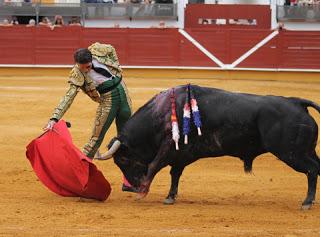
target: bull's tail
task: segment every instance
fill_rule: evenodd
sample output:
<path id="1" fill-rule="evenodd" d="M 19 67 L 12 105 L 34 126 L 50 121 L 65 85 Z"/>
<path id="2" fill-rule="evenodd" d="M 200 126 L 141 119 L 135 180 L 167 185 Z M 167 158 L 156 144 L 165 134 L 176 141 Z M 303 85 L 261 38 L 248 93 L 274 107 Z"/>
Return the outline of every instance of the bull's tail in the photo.
<path id="1" fill-rule="evenodd" d="M 311 107 L 318 111 L 320 114 L 320 106 L 316 103 L 312 101 L 305 99 L 293 97 L 290 98 L 292 99 L 297 103 L 304 107 L 306 109 L 308 108 L 306 107 Z"/>

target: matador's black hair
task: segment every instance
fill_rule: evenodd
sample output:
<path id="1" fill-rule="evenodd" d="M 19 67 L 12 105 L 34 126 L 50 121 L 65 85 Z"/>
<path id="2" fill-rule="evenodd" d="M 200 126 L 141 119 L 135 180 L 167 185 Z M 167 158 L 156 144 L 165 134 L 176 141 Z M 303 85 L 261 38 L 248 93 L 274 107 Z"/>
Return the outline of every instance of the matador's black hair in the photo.
<path id="1" fill-rule="evenodd" d="M 90 51 L 86 48 L 81 48 L 77 50 L 74 54 L 74 58 L 75 62 L 81 64 L 85 64 L 91 62 L 92 62 L 92 55 Z"/>

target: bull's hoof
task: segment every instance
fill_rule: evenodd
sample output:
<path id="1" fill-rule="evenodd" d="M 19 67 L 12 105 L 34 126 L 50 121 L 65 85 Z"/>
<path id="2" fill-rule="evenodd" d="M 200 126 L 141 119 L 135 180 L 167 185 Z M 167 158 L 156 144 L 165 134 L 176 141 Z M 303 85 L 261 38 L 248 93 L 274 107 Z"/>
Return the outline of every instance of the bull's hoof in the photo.
<path id="1" fill-rule="evenodd" d="M 312 206 L 312 202 L 311 204 L 304 204 L 301 206 L 301 210 L 310 210 Z"/>
<path id="2" fill-rule="evenodd" d="M 140 200 L 146 197 L 148 193 L 137 193 L 136 200 Z"/>
<path id="3" fill-rule="evenodd" d="M 128 186 L 124 184 L 122 186 L 122 191 L 126 192 L 130 192 L 137 193 L 140 191 L 138 189 L 132 186 Z"/>
<path id="4" fill-rule="evenodd" d="M 175 203 L 175 199 L 174 198 L 169 197 L 165 199 L 164 198 L 163 204 L 168 205 L 173 205 Z"/>
<path id="5" fill-rule="evenodd" d="M 312 201 L 306 200 L 302 203 L 301 210 L 307 210 L 311 209 L 312 205 L 314 204 L 314 200 Z"/>

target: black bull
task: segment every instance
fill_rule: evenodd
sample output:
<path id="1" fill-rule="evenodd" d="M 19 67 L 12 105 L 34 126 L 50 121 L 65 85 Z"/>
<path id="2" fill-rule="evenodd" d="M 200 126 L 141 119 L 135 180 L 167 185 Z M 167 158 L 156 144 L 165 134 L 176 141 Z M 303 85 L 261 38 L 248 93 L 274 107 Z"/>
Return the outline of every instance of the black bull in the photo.
<path id="1" fill-rule="evenodd" d="M 171 165 L 171 188 L 164 203 L 170 204 L 174 203 L 178 190 L 179 179 L 186 166 L 201 158 L 210 157 L 217 157 L 226 155 L 240 158 L 244 163 L 244 170 L 249 173 L 252 169 L 252 162 L 260 154 L 270 152 L 295 170 L 306 174 L 308 181 L 308 189 L 307 196 L 302 205 L 303 208 L 310 208 L 315 199 L 317 180 L 319 172 L 320 162 L 315 150 L 318 134 L 318 127 L 314 119 L 309 115 L 307 107 L 311 106 L 320 112 L 320 107 L 312 101 L 298 98 L 289 98 L 278 96 L 264 96 L 230 92 L 218 89 L 192 86 L 194 96 L 197 99 L 202 122 L 202 136 L 198 136 L 196 128 L 192 125 L 189 137 L 189 144 L 184 144 L 181 138 L 179 144 L 180 149 L 176 151 L 171 132 L 171 105 L 170 101 L 171 89 L 161 93 L 154 97 L 142 107 L 132 116 L 118 136 L 111 141 L 109 145 L 110 150 L 103 157 L 113 156 L 115 162 L 132 185 L 138 188 L 141 198 L 147 194 L 152 181 L 157 172 L 167 165 Z M 186 96 L 186 86 L 180 86 L 175 88 L 177 115 L 180 131 L 182 130 L 183 107 Z"/>

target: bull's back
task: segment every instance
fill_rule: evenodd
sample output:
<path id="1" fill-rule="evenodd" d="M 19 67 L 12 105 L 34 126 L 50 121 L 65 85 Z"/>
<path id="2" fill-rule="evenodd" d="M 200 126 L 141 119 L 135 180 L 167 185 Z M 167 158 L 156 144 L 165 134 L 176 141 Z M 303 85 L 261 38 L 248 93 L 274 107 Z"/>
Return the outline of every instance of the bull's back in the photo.
<path id="1" fill-rule="evenodd" d="M 201 118 L 202 126 L 202 137 L 198 136 L 195 126 L 191 124 L 190 145 L 192 148 L 192 153 L 199 157 L 208 157 L 226 155 L 241 156 L 240 153 L 244 152 L 248 153 L 247 149 L 260 150 L 260 146 L 259 131 L 255 122 L 259 109 L 259 102 L 263 98 L 259 96 L 230 92 L 218 89 L 195 86 L 192 86 L 192 91 L 197 101 Z M 185 97 L 182 92 L 178 100 L 179 105 L 177 107 L 182 109 L 185 102 Z M 179 109 L 178 117 L 182 124 L 183 113 L 181 109 Z"/>
<path id="2" fill-rule="evenodd" d="M 193 92 L 197 101 L 203 125 L 203 137 L 196 140 L 200 142 L 212 147 L 208 149 L 220 155 L 220 154 L 239 156 L 243 154 L 252 154 L 257 155 L 266 151 L 272 147 L 276 147 L 278 143 L 284 142 L 279 140 L 285 133 L 289 138 L 295 136 L 294 128 L 299 128 L 301 123 L 306 124 L 312 128 L 316 125 L 312 117 L 306 111 L 303 107 L 288 98 L 277 96 L 265 96 L 230 92 L 218 89 L 193 86 Z M 308 134 L 312 135 L 311 129 Z M 182 112 L 180 116 L 182 119 Z"/>
<path id="3" fill-rule="evenodd" d="M 288 117 L 292 117 L 292 123 L 296 119 L 302 119 L 310 116 L 308 115 L 307 110 L 296 101 L 286 97 L 269 95 L 258 95 L 242 93 L 231 92 L 218 89 L 195 86 L 193 86 L 193 89 L 195 96 L 198 101 L 199 110 L 205 114 L 205 119 L 212 124 L 215 120 L 227 122 L 234 125 L 240 125 L 254 122 L 258 119 L 273 120 L 279 120 Z"/>
<path id="4" fill-rule="evenodd" d="M 193 86 L 193 92 L 198 102 L 198 106 L 203 118 L 203 123 L 210 127 L 213 126 L 221 126 L 225 125 L 238 127 L 245 124 L 250 124 L 255 118 L 260 108 L 261 104 L 264 99 L 262 96 L 230 92 L 218 89 L 212 88 Z"/>

